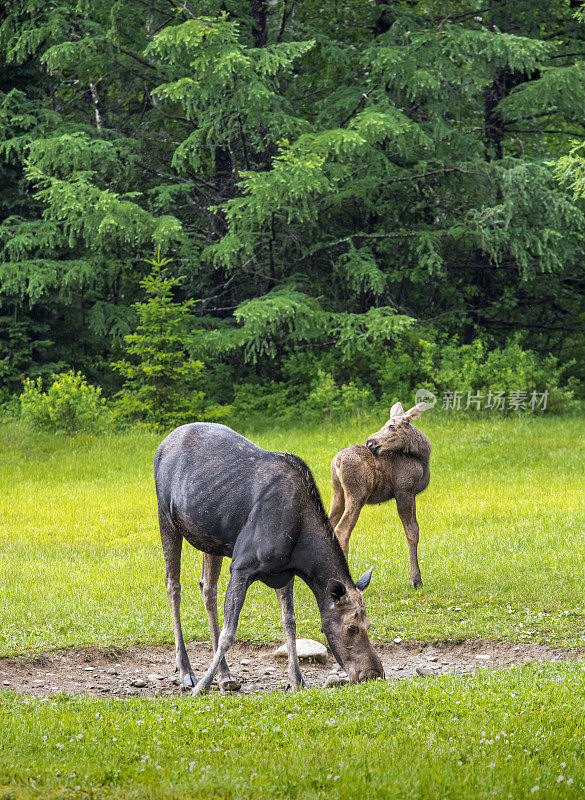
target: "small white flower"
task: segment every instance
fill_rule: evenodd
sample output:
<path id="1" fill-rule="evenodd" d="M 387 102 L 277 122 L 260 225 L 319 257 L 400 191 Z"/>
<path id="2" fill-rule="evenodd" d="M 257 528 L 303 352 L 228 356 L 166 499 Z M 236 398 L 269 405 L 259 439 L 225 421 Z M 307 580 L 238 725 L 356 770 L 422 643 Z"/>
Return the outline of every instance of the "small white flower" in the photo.
<path id="1" fill-rule="evenodd" d="M 537 785 L 531 788 L 531 793 L 533 793 L 539 790 L 539 786 Z"/>
<path id="2" fill-rule="evenodd" d="M 557 783 L 559 783 L 563 781 L 564 780 L 564 776 L 563 775 L 559 775 L 557 778 Z"/>

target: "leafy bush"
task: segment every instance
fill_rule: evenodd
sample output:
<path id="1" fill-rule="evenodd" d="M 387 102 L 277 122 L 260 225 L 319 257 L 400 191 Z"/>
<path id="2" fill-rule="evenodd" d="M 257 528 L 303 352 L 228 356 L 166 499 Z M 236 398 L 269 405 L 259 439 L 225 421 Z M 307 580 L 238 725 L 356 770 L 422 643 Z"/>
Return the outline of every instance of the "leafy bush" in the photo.
<path id="1" fill-rule="evenodd" d="M 396 343 L 395 349 L 387 355 L 380 369 L 380 391 L 385 405 L 389 405 L 397 399 L 412 399 L 417 389 L 428 389 L 440 398 L 447 392 L 463 392 L 462 408 L 467 404 L 467 392 L 487 398 L 488 392 L 502 392 L 508 395 L 513 392 L 525 392 L 528 399 L 533 392 L 541 393 L 548 392 L 547 410 L 568 410 L 573 406 L 571 386 L 562 386 L 563 374 L 567 367 L 561 367 L 552 355 L 541 357 L 533 351 L 523 349 L 518 340 L 513 340 L 503 347 L 490 349 L 482 339 L 476 339 L 471 344 L 443 343 L 420 337 L 405 337 Z"/>
<path id="2" fill-rule="evenodd" d="M 111 416 L 100 388 L 88 384 L 83 374 L 69 371 L 64 373 L 52 376 L 52 383 L 45 392 L 41 377 L 34 379 L 25 379 L 23 392 L 20 396 L 21 418 L 36 429 L 49 432 L 72 434 L 82 432 L 98 434 L 108 428 L 111 421 Z"/>

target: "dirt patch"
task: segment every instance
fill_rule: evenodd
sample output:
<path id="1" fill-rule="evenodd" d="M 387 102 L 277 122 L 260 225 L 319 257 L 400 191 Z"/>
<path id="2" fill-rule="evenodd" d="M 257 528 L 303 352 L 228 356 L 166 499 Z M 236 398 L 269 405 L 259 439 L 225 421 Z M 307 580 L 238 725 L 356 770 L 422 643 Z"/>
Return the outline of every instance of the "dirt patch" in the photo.
<path id="1" fill-rule="evenodd" d="M 0 687 L 36 696 L 64 693 L 98 696 L 177 695 L 181 693 L 174 670 L 174 650 L 170 645 L 113 649 L 98 648 L 49 652 L 36 657 L 0 658 Z M 417 675 L 417 668 L 426 674 L 467 673 L 486 667 L 502 667 L 534 661 L 556 661 L 576 659 L 583 656 L 585 651 L 549 647 L 536 644 L 470 640 L 459 643 L 434 643 L 406 641 L 375 644 L 383 664 L 387 679 L 409 678 Z M 286 680 L 286 662 L 273 656 L 278 643 L 258 647 L 239 641 L 228 652 L 228 661 L 233 675 L 242 682 L 241 693 L 267 692 L 283 688 Z M 322 686 L 330 673 L 341 670 L 330 653 L 326 664 L 301 662 L 301 668 L 307 686 Z M 211 660 L 211 645 L 193 641 L 187 648 L 196 677 L 201 677 Z"/>

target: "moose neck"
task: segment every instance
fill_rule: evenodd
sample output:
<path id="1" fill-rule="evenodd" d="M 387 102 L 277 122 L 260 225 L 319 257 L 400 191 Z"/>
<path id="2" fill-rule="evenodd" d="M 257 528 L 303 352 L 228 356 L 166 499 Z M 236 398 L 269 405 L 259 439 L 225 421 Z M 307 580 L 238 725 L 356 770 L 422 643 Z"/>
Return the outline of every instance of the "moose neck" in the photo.
<path id="1" fill-rule="evenodd" d="M 312 529 L 307 529 L 300 535 L 295 549 L 294 568 L 295 573 L 307 584 L 315 596 L 319 609 L 322 609 L 329 580 L 334 578 L 347 586 L 354 586 L 346 559 L 332 529 L 328 530 L 324 527 L 316 532 Z"/>

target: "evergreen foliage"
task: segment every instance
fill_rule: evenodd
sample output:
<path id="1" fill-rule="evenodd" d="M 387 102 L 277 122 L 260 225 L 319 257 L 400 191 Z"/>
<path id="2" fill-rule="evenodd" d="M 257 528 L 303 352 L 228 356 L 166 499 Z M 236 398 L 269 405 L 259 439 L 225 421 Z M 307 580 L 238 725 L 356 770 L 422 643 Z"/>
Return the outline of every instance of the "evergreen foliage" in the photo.
<path id="1" fill-rule="evenodd" d="M 194 338 L 189 311 L 196 302 L 192 299 L 181 302 L 173 300 L 173 291 L 183 279 L 166 276 L 164 268 L 171 260 L 160 257 L 160 248 L 156 259 L 148 261 L 153 270 L 140 284 L 148 296 L 146 301 L 133 304 L 139 321 L 136 331 L 124 337 L 126 357 L 111 365 L 125 380 L 117 396 L 116 413 L 118 417 L 146 427 L 164 429 L 195 420 L 213 418 L 218 415 L 219 408 L 204 411 L 204 392 L 199 388 L 204 367 L 202 361 L 191 358 L 187 352 L 194 346 Z"/>
<path id="2" fill-rule="evenodd" d="M 585 86 L 585 25 L 571 3 L 548 0 L 348 1 L 344 3 L 286 0 L 192 1 L 178 7 L 140 0 L 64 0 L 56 6 L 36 0 L 8 0 L 0 26 L 0 182 L 0 402 L 22 387 L 22 379 L 73 367 L 113 395 L 124 380 L 128 416 L 159 424 L 175 402 L 177 415 L 203 414 L 207 404 L 232 402 L 244 386 L 283 384 L 308 398 L 321 371 L 339 387 L 354 385 L 380 399 L 386 394 L 378 373 L 394 353 L 397 365 L 411 332 L 427 340 L 503 350 L 511 340 L 545 365 L 550 354 L 568 367 L 563 375 L 585 397 L 585 286 L 583 278 L 585 227 L 582 151 Z M 181 331 L 158 352 L 174 353 L 168 398 L 156 394 L 152 376 L 130 372 L 155 363 L 154 317 L 131 335 L 142 290 L 152 292 L 149 302 L 176 314 L 177 327 L 197 331 L 197 346 Z M 145 260 L 155 244 L 174 259 L 166 272 L 147 278 Z M 206 363 L 205 391 L 194 366 L 200 356 Z M 121 359 L 126 336 L 128 346 L 146 348 Z M 158 398 L 166 410 L 155 420 Z M 187 359 L 180 378 L 179 352 Z M 198 387 L 186 400 L 187 384 Z"/>

